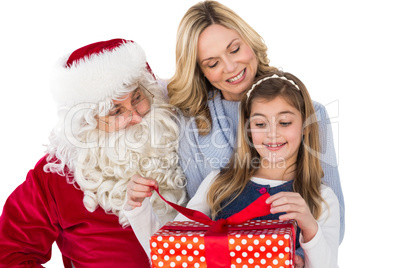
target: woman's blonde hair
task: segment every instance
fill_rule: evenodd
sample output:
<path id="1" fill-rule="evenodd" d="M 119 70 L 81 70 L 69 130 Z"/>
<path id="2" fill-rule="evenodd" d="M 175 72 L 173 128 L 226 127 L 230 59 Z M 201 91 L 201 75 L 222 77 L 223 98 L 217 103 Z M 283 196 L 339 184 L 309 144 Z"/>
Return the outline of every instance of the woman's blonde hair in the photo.
<path id="1" fill-rule="evenodd" d="M 263 81 L 255 85 L 250 93 L 243 96 L 240 106 L 240 115 L 238 131 L 237 146 L 228 165 L 223 169 L 212 184 L 207 195 L 207 200 L 211 208 L 211 213 L 214 218 L 223 208 L 221 205 L 225 200 L 227 205 L 239 196 L 259 166 L 260 157 L 253 145 L 250 135 L 249 122 L 251 109 L 253 104 L 256 99 L 270 101 L 278 97 L 282 98 L 301 113 L 303 124 L 303 139 L 298 152 L 296 163 L 286 168 L 296 172 L 293 185 L 293 190 L 301 195 L 308 205 L 313 215 L 316 219 L 320 216 L 322 211 L 321 204 L 324 201 L 320 193 L 321 181 L 323 174 L 320 162 L 320 146 L 318 125 L 313 104 L 308 92 L 303 83 L 294 75 L 276 70 L 269 72 L 255 81 Z M 273 78 L 264 80 L 265 77 L 270 77 L 274 75 L 281 77 L 285 77 L 287 79 Z"/>
<path id="2" fill-rule="evenodd" d="M 198 3 L 193 6 L 186 12 L 179 25 L 177 33 L 176 50 L 176 71 L 168 86 L 168 92 L 171 104 L 177 107 L 187 116 L 194 116 L 201 135 L 205 135 L 210 132 L 211 116 L 207 103 L 209 92 L 215 90 L 204 76 L 197 62 L 197 51 L 198 39 L 201 33 L 209 26 L 215 24 L 221 25 L 229 29 L 235 30 L 250 47 L 256 56 L 258 61 L 257 76 L 265 72 L 274 68 L 269 66 L 269 61 L 267 57 L 267 48 L 261 36 L 238 15 L 230 9 L 216 1 L 207 0 Z"/>

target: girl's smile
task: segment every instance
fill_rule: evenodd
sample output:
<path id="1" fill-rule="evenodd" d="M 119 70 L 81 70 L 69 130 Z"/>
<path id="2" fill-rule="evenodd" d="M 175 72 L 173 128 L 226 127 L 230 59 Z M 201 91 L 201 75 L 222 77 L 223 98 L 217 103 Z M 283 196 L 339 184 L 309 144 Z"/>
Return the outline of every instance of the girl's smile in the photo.
<path id="1" fill-rule="evenodd" d="M 274 143 L 268 144 L 262 144 L 266 146 L 268 150 L 272 151 L 276 151 L 279 150 L 284 147 L 287 143 L 287 142 L 283 143 L 279 143 L 273 144 Z"/>

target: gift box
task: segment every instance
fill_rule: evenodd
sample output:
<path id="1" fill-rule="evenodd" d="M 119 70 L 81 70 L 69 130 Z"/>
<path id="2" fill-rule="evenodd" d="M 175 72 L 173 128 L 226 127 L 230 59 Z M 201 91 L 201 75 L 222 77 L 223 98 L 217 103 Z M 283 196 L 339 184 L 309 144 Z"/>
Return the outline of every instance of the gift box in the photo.
<path id="1" fill-rule="evenodd" d="M 208 237 L 209 225 L 191 221 L 179 222 L 169 222 L 151 237 L 150 243 L 152 267 L 207 267 L 207 260 L 223 257 L 222 254 L 228 254 L 227 264 L 219 265 L 215 267 L 293 267 L 295 228 L 295 221 L 259 220 L 255 220 L 237 225 L 228 225 L 226 234 L 223 239 L 228 247 L 228 253 L 223 249 L 216 248 L 208 252 L 205 238 L 215 240 L 213 236 Z"/>
<path id="2" fill-rule="evenodd" d="M 265 193 L 245 208 L 226 219 L 214 221 L 204 214 L 198 211 L 183 207 L 165 200 L 155 187 L 155 190 L 164 201 L 181 213 L 193 221 L 169 222 L 153 235 L 150 240 L 151 257 L 152 267 L 191 267 L 199 268 L 203 267 L 216 268 L 252 267 L 256 268 L 267 267 L 293 267 L 295 252 L 296 221 L 292 220 L 288 221 L 270 220 L 250 220 L 270 214 L 270 206 L 265 203 L 270 194 Z"/>

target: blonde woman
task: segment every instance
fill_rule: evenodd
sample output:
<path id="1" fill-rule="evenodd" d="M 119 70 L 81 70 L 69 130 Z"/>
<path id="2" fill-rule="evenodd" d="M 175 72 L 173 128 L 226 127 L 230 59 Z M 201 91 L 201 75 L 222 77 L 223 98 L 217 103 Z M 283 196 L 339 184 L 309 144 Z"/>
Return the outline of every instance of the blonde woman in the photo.
<path id="1" fill-rule="evenodd" d="M 267 56 L 267 47 L 258 33 L 232 10 L 216 1 L 207 0 L 194 5 L 187 11 L 179 25 L 177 33 L 176 54 L 176 71 L 168 86 L 168 92 L 171 104 L 179 108 L 186 118 L 182 123 L 179 147 L 180 164 L 187 177 L 187 190 L 190 197 L 194 195 L 204 178 L 213 170 L 219 170 L 227 164 L 232 155 L 237 135 L 236 127 L 239 123 L 238 110 L 239 102 L 245 93 L 251 86 L 256 77 L 268 71 L 275 70 L 269 63 Z M 331 126 L 325 107 L 318 102 L 314 102 L 314 107 L 317 117 L 320 135 L 321 155 L 321 163 L 324 173 L 323 182 L 333 189 L 337 196 L 340 204 L 341 242 L 344 234 L 344 200 L 338 170 Z"/>

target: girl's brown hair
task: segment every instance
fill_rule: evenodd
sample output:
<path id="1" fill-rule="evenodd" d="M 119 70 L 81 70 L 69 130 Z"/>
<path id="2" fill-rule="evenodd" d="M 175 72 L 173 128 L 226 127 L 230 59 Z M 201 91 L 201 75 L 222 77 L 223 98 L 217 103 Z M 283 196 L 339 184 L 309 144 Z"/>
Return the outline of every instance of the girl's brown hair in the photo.
<path id="1" fill-rule="evenodd" d="M 294 191 L 299 193 L 304 199 L 308 205 L 313 215 L 317 220 L 320 215 L 322 210 L 321 205 L 324 201 L 320 193 L 321 181 L 323 174 L 320 162 L 320 146 L 318 125 L 313 104 L 305 85 L 295 76 L 291 74 L 276 70 L 269 72 L 255 81 L 261 81 L 251 92 L 243 97 L 240 106 L 240 114 L 238 131 L 237 146 L 228 165 L 219 173 L 209 189 L 207 196 L 207 200 L 211 208 L 211 215 L 215 218 L 217 214 L 224 208 L 220 206 L 225 200 L 227 205 L 239 196 L 257 170 L 255 161 L 259 161 L 259 155 L 254 147 L 249 134 L 249 123 L 251 107 L 256 99 L 270 101 L 280 96 L 282 98 L 301 113 L 303 122 L 303 139 L 298 152 L 296 163 L 288 168 L 292 168 L 295 172 L 295 176 L 293 186 Z M 273 78 L 262 81 L 266 77 L 270 77 L 274 75 L 281 77 L 285 77 L 287 79 Z"/>

